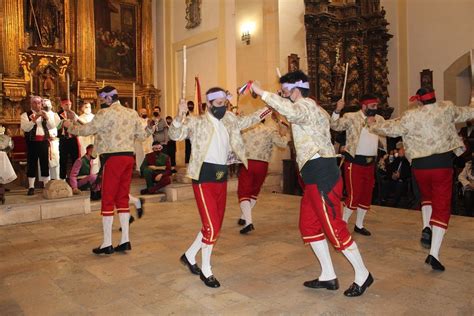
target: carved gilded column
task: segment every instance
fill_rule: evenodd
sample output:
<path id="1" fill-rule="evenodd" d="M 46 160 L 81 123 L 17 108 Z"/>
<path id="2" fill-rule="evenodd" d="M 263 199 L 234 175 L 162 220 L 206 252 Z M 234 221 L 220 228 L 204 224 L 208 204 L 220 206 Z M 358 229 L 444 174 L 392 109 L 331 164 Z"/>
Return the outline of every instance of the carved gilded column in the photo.
<path id="1" fill-rule="evenodd" d="M 4 77 L 1 82 L 0 87 L 5 102 L 1 102 L 0 115 L 0 122 L 8 127 L 12 135 L 19 133 L 17 124 L 21 110 L 20 101 L 24 99 L 27 95 L 25 87 L 26 83 L 20 71 L 19 58 L 19 52 L 24 42 L 24 38 L 23 1 L 13 0 L 2 0 L 3 6 L 0 10 L 4 18 L 2 28 L 2 36 L 1 40 L 3 45 L 2 54 Z"/>
<path id="2" fill-rule="evenodd" d="M 80 98 L 88 101 L 96 99 L 96 90 L 97 86 L 95 80 L 95 40 L 94 17 L 94 0 L 82 0 L 77 2 L 77 16 L 76 20 L 77 24 L 76 33 L 76 54 L 77 76 L 76 80 L 80 80 Z"/>
<path id="3" fill-rule="evenodd" d="M 140 64 L 142 76 L 143 94 L 144 98 L 141 107 L 146 108 L 151 111 L 152 107 L 158 104 L 159 100 L 159 92 L 153 85 L 153 74 L 154 64 L 153 55 L 154 47 L 153 49 L 152 12 L 152 0 L 143 0 L 142 5 L 142 18 L 141 22 L 142 26 L 141 36 L 142 42 L 142 64 Z"/>
<path id="4" fill-rule="evenodd" d="M 19 49 L 21 49 L 24 41 L 24 32 L 23 9 L 23 1 L 13 0 L 3 0 L 4 27 L 3 34 L 4 35 L 3 42 L 3 51 L 4 71 L 7 77 L 20 77 L 18 58 Z"/>
<path id="5" fill-rule="evenodd" d="M 142 82 L 144 86 L 153 85 L 153 44 L 152 33 L 153 35 L 152 26 L 152 13 L 151 0 L 144 0 L 142 4 L 142 46 L 143 57 L 142 62 Z"/>

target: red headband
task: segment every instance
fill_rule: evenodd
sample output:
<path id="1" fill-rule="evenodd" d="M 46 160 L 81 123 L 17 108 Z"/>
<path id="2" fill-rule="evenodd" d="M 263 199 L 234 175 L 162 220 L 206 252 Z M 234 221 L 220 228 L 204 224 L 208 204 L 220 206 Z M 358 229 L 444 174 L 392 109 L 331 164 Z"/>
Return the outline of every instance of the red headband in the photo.
<path id="1" fill-rule="evenodd" d="M 420 96 L 418 94 L 411 97 L 410 97 L 409 101 L 411 102 L 416 101 L 425 101 L 430 100 L 435 98 L 435 93 L 434 91 Z"/>
<path id="2" fill-rule="evenodd" d="M 362 101 L 361 102 L 362 105 L 366 105 L 374 103 L 379 103 L 379 99 L 375 98 L 371 99 L 366 99 Z"/>

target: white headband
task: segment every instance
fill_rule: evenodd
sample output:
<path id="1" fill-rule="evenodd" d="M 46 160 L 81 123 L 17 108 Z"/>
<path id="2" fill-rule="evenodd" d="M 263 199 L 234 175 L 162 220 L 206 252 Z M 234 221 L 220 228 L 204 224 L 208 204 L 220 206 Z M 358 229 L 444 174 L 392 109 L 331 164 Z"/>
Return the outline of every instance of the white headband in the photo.
<path id="1" fill-rule="evenodd" d="M 109 92 L 101 92 L 99 95 L 99 97 L 106 99 L 108 98 L 106 97 L 111 97 L 118 94 L 117 90 L 115 89 Z"/>
<path id="2" fill-rule="evenodd" d="M 307 89 L 310 89 L 309 84 L 308 82 L 304 82 L 300 80 L 294 83 L 284 83 L 282 84 L 282 88 L 288 89 L 290 91 L 296 87 Z"/>
<path id="3" fill-rule="evenodd" d="M 229 100 L 233 97 L 232 96 L 227 94 L 226 92 L 222 91 L 215 91 L 217 92 L 213 92 L 206 95 L 208 102 L 210 102 L 216 99 L 221 98 L 225 98 Z"/>

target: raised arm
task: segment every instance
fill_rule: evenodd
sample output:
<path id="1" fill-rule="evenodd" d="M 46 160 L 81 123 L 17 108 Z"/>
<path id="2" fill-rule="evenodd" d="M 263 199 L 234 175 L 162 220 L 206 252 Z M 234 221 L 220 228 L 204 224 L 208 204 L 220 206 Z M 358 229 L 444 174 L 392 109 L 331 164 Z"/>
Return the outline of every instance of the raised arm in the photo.
<path id="1" fill-rule="evenodd" d="M 27 112 L 23 112 L 20 118 L 20 125 L 21 129 L 25 132 L 30 132 L 34 126 L 35 124 L 35 122 L 34 121 L 30 121 L 28 118 Z"/>
<path id="2" fill-rule="evenodd" d="M 403 126 L 400 118 L 396 119 L 388 120 L 375 120 L 369 124 L 370 128 L 369 129 L 371 133 L 377 134 L 383 136 L 393 137 L 397 137 L 402 136 L 406 134 L 406 130 Z"/>
<path id="3" fill-rule="evenodd" d="M 337 102 L 336 108 L 331 117 L 330 122 L 330 128 L 336 131 L 343 131 L 348 129 L 350 125 L 350 120 L 345 116 L 341 117 L 340 113 L 344 107 L 345 105 L 343 100 L 342 99 Z"/>
<path id="4" fill-rule="evenodd" d="M 474 106 L 470 105 L 471 106 L 457 106 L 453 104 L 450 102 L 451 105 L 453 110 L 454 119 L 454 123 L 463 123 L 470 120 L 474 119 Z"/>
<path id="5" fill-rule="evenodd" d="M 97 133 L 104 117 L 104 111 L 99 111 L 94 117 L 91 122 L 82 125 L 77 119 L 77 117 L 74 113 L 74 121 L 64 120 L 62 121 L 62 125 L 67 128 L 69 133 L 79 136 L 86 136 L 93 135 Z"/>
<path id="6" fill-rule="evenodd" d="M 135 121 L 135 138 L 139 141 L 143 141 L 152 134 L 153 130 L 153 127 L 149 124 L 144 128 L 141 121 L 140 117 L 139 117 L 137 112 L 135 112 L 133 117 Z"/>
<path id="7" fill-rule="evenodd" d="M 252 126 L 256 124 L 266 117 L 267 115 L 271 113 L 271 109 L 265 107 L 261 109 L 260 109 L 249 115 L 245 116 L 236 116 L 238 122 L 238 126 L 240 130 L 243 130 Z"/>
<path id="8" fill-rule="evenodd" d="M 287 133 L 287 128 L 283 126 L 279 123 L 277 127 L 278 130 L 275 129 L 272 134 L 272 141 L 277 147 L 282 148 L 286 148 L 288 144 L 289 139 Z"/>
<path id="9" fill-rule="evenodd" d="M 171 140 L 178 141 L 183 140 L 187 138 L 191 129 L 195 119 L 191 117 L 186 117 L 186 113 L 188 110 L 185 99 L 181 99 L 178 108 L 178 115 L 174 118 L 172 123 L 169 128 L 168 135 Z"/>

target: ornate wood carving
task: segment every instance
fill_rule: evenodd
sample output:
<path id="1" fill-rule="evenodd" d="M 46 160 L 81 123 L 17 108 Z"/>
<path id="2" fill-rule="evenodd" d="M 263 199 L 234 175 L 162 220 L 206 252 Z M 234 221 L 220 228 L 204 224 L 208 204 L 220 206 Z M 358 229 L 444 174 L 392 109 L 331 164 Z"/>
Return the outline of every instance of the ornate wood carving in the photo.
<path id="1" fill-rule="evenodd" d="M 310 78 L 312 94 L 316 96 L 322 106 L 331 112 L 335 108 L 335 102 L 342 97 L 342 85 L 344 78 L 344 64 L 348 62 L 349 68 L 345 98 L 347 104 L 355 109 L 358 103 L 359 97 L 366 93 L 373 93 L 379 96 L 381 103 L 380 110 L 383 115 L 388 118 L 394 110 L 387 104 L 388 93 L 387 42 L 393 36 L 388 33 L 387 27 L 388 23 L 385 18 L 385 10 L 380 9 L 379 0 L 364 0 L 332 2 L 328 0 L 305 0 L 305 23 L 307 36 L 308 74 Z"/>

